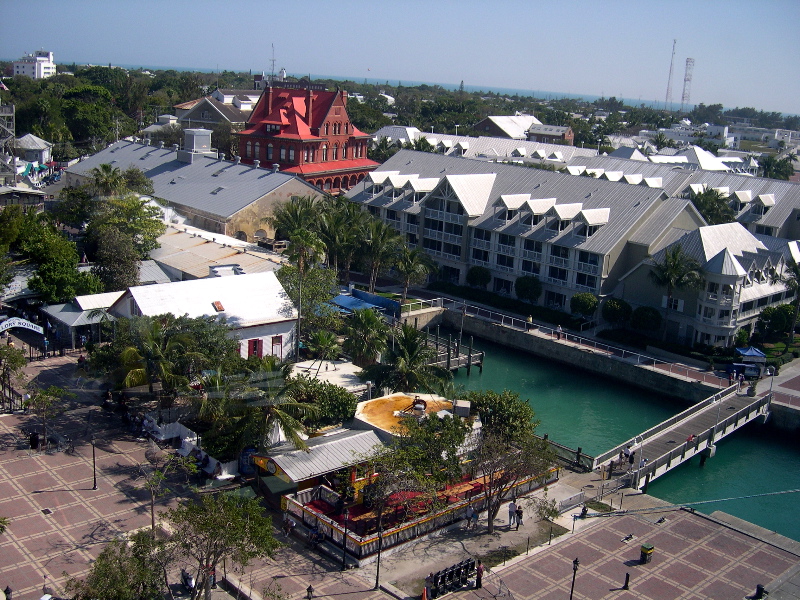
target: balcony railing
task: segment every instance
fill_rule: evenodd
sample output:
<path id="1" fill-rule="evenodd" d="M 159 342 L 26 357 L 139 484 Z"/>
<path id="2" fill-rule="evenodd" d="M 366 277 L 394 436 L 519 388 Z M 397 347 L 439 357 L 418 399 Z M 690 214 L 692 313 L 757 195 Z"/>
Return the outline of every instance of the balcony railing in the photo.
<path id="1" fill-rule="evenodd" d="M 406 223 L 405 226 L 405 231 L 409 233 L 417 234 L 419 226 L 417 225 Z"/>
<path id="2" fill-rule="evenodd" d="M 462 242 L 462 236 L 460 236 L 443 232 L 426 228 L 425 231 L 425 237 L 438 240 L 445 241 L 449 243 L 455 244 L 460 246 Z"/>
<path id="3" fill-rule="evenodd" d="M 463 224 L 465 216 L 447 212 L 430 209 L 425 208 L 425 217 L 440 220 L 452 223 Z"/>
<path id="4" fill-rule="evenodd" d="M 504 272 L 508 272 L 510 273 L 515 271 L 514 267 L 496 264 L 494 267 L 496 270 Z"/>
<path id="5" fill-rule="evenodd" d="M 491 241 L 487 240 L 473 239 L 472 242 L 472 247 L 485 250 L 492 250 L 492 245 Z"/>
<path id="6" fill-rule="evenodd" d="M 484 261 L 472 258 L 470 261 L 471 264 L 475 266 L 479 266 L 491 269 L 492 265 L 488 261 Z"/>
<path id="7" fill-rule="evenodd" d="M 548 283 L 561 286 L 567 286 L 568 284 L 566 280 L 559 279 L 550 277 L 546 277 L 545 280 Z"/>
<path id="8" fill-rule="evenodd" d="M 595 275 L 599 274 L 599 266 L 588 263 L 578 262 L 576 265 L 576 270 L 580 272 Z"/>
<path id="9" fill-rule="evenodd" d="M 499 243 L 495 245 L 495 250 L 496 252 L 510 256 L 516 256 L 516 247 L 511 245 L 499 244 Z"/>
<path id="10" fill-rule="evenodd" d="M 562 258 L 553 256 L 549 256 L 549 264 L 560 267 L 568 268 L 570 263 L 568 258 Z"/>
<path id="11" fill-rule="evenodd" d="M 530 259 L 540 263 L 542 259 L 542 253 L 540 252 L 530 250 L 526 250 L 522 249 L 522 257 L 526 259 Z"/>
<path id="12" fill-rule="evenodd" d="M 575 288 L 582 291 L 595 292 L 597 291 L 597 286 L 591 286 L 579 284 L 575 284 Z"/>

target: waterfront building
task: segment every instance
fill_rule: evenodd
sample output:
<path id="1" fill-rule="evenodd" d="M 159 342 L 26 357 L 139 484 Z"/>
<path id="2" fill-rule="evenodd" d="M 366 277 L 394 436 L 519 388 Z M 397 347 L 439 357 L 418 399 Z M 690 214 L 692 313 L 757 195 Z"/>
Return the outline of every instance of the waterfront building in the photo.
<path id="1" fill-rule="evenodd" d="M 33 79 L 43 79 L 56 75 L 56 65 L 53 59 L 53 52 L 42 50 L 38 50 L 31 54 L 28 54 L 13 62 L 13 74 L 29 77 Z"/>
<path id="2" fill-rule="evenodd" d="M 651 306 L 666 309 L 670 301 L 666 330 L 668 339 L 686 344 L 699 343 L 730 347 L 737 331 L 742 328 L 751 331 L 763 308 L 789 303 L 794 299 L 794 294 L 779 280 L 789 260 L 800 260 L 800 249 L 798 242 L 750 233 L 740 222 L 703 227 L 683 234 L 670 244 L 642 262 L 621 278 L 618 295 L 634 306 Z M 685 254 L 695 259 L 701 267 L 702 287 L 696 290 L 674 290 L 671 299 L 667 298 L 665 288 L 656 286 L 648 275 L 654 264 L 663 261 L 666 251 L 679 245 Z"/>
<path id="3" fill-rule="evenodd" d="M 184 149 L 164 147 L 163 143 L 152 147 L 147 139 L 142 143 L 122 140 L 68 168 L 65 177 L 67 186 L 76 186 L 91 182 L 91 170 L 105 163 L 124 171 L 130 167 L 139 168 L 153 183 L 155 197 L 161 200 L 161 205 L 177 214 L 175 220 L 210 232 L 225 235 L 249 242 L 274 239 L 274 230 L 262 220 L 271 214 L 274 206 L 293 197 L 318 194 L 319 190 L 296 175 L 242 164 L 238 160 L 230 161 L 221 160 L 211 146 L 211 132 L 203 129 L 187 129 L 185 133 Z"/>
<path id="4" fill-rule="evenodd" d="M 337 194 L 353 187 L 379 165 L 367 157 L 367 149 L 370 137 L 352 124 L 347 113 L 347 92 L 343 90 L 334 92 L 326 91 L 322 85 L 306 83 L 304 88 L 294 87 L 266 87 L 247 121 L 246 129 L 239 133 L 239 152 L 244 163 L 258 165 L 262 163 L 276 165 L 282 172 L 295 175 L 331 194 Z"/>
<path id="5" fill-rule="evenodd" d="M 538 276 L 544 288 L 539 303 L 568 310 L 570 297 L 578 292 L 590 292 L 602 297 L 612 293 L 622 275 L 675 238 L 668 237 L 675 231 L 692 230 L 706 224 L 689 200 L 669 196 L 656 181 L 645 180 L 635 186 L 541 170 L 402 149 L 346 195 L 349 199 L 404 234 L 407 245 L 422 248 L 438 262 L 442 278 L 463 284 L 470 267 L 486 267 L 492 274 L 491 291 L 512 295 L 517 277 Z"/>

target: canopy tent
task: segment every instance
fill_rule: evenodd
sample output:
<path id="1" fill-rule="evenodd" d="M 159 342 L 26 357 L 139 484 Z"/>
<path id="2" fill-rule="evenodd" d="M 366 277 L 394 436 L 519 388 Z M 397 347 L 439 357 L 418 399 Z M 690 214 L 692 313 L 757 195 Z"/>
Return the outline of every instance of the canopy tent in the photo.
<path id="1" fill-rule="evenodd" d="M 745 362 L 766 363 L 766 357 L 765 353 L 756 348 L 751 346 L 746 348 L 736 348 L 735 350 L 738 355 L 742 356 Z"/>
<path id="2" fill-rule="evenodd" d="M 369 303 L 349 295 L 339 295 L 333 299 L 333 303 L 349 312 L 352 312 L 356 310 L 368 308 L 380 311 L 380 307 L 376 305 Z"/>

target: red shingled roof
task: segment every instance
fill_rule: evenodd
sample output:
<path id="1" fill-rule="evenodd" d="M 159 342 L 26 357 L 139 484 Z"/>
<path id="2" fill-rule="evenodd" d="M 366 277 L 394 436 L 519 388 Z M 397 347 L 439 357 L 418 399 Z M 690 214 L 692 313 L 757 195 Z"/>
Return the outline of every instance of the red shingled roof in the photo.
<path id="1" fill-rule="evenodd" d="M 331 161 L 320 163 L 309 163 L 294 167 L 282 170 L 283 173 L 294 173 L 306 176 L 317 174 L 330 173 L 362 169 L 374 169 L 380 164 L 367 158 Z"/>

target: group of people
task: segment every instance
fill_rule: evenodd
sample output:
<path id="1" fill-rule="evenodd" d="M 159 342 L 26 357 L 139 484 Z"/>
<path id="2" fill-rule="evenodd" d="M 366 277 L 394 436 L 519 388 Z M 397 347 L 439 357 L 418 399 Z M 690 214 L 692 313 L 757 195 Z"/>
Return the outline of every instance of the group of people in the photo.
<path id="1" fill-rule="evenodd" d="M 466 509 L 465 518 L 465 529 L 477 529 L 478 513 L 470 503 Z"/>
<path id="2" fill-rule="evenodd" d="M 509 530 L 516 525 L 516 531 L 523 523 L 523 510 L 521 505 L 517 505 L 517 503 L 512 499 L 508 506 Z"/>
<path id="3" fill-rule="evenodd" d="M 745 376 L 743 372 L 737 374 L 736 370 L 733 370 L 728 374 L 729 378 L 729 386 L 733 386 L 735 381 L 737 384 L 737 391 L 740 391 L 745 383 Z"/>
<path id="4" fill-rule="evenodd" d="M 636 462 L 636 458 L 635 456 L 636 452 L 632 449 L 631 444 L 628 444 L 620 453 L 619 457 L 620 465 L 624 465 L 626 459 L 629 465 L 629 471 L 632 471 Z M 648 459 L 642 457 L 639 462 L 639 468 L 643 468 L 648 464 Z"/>

